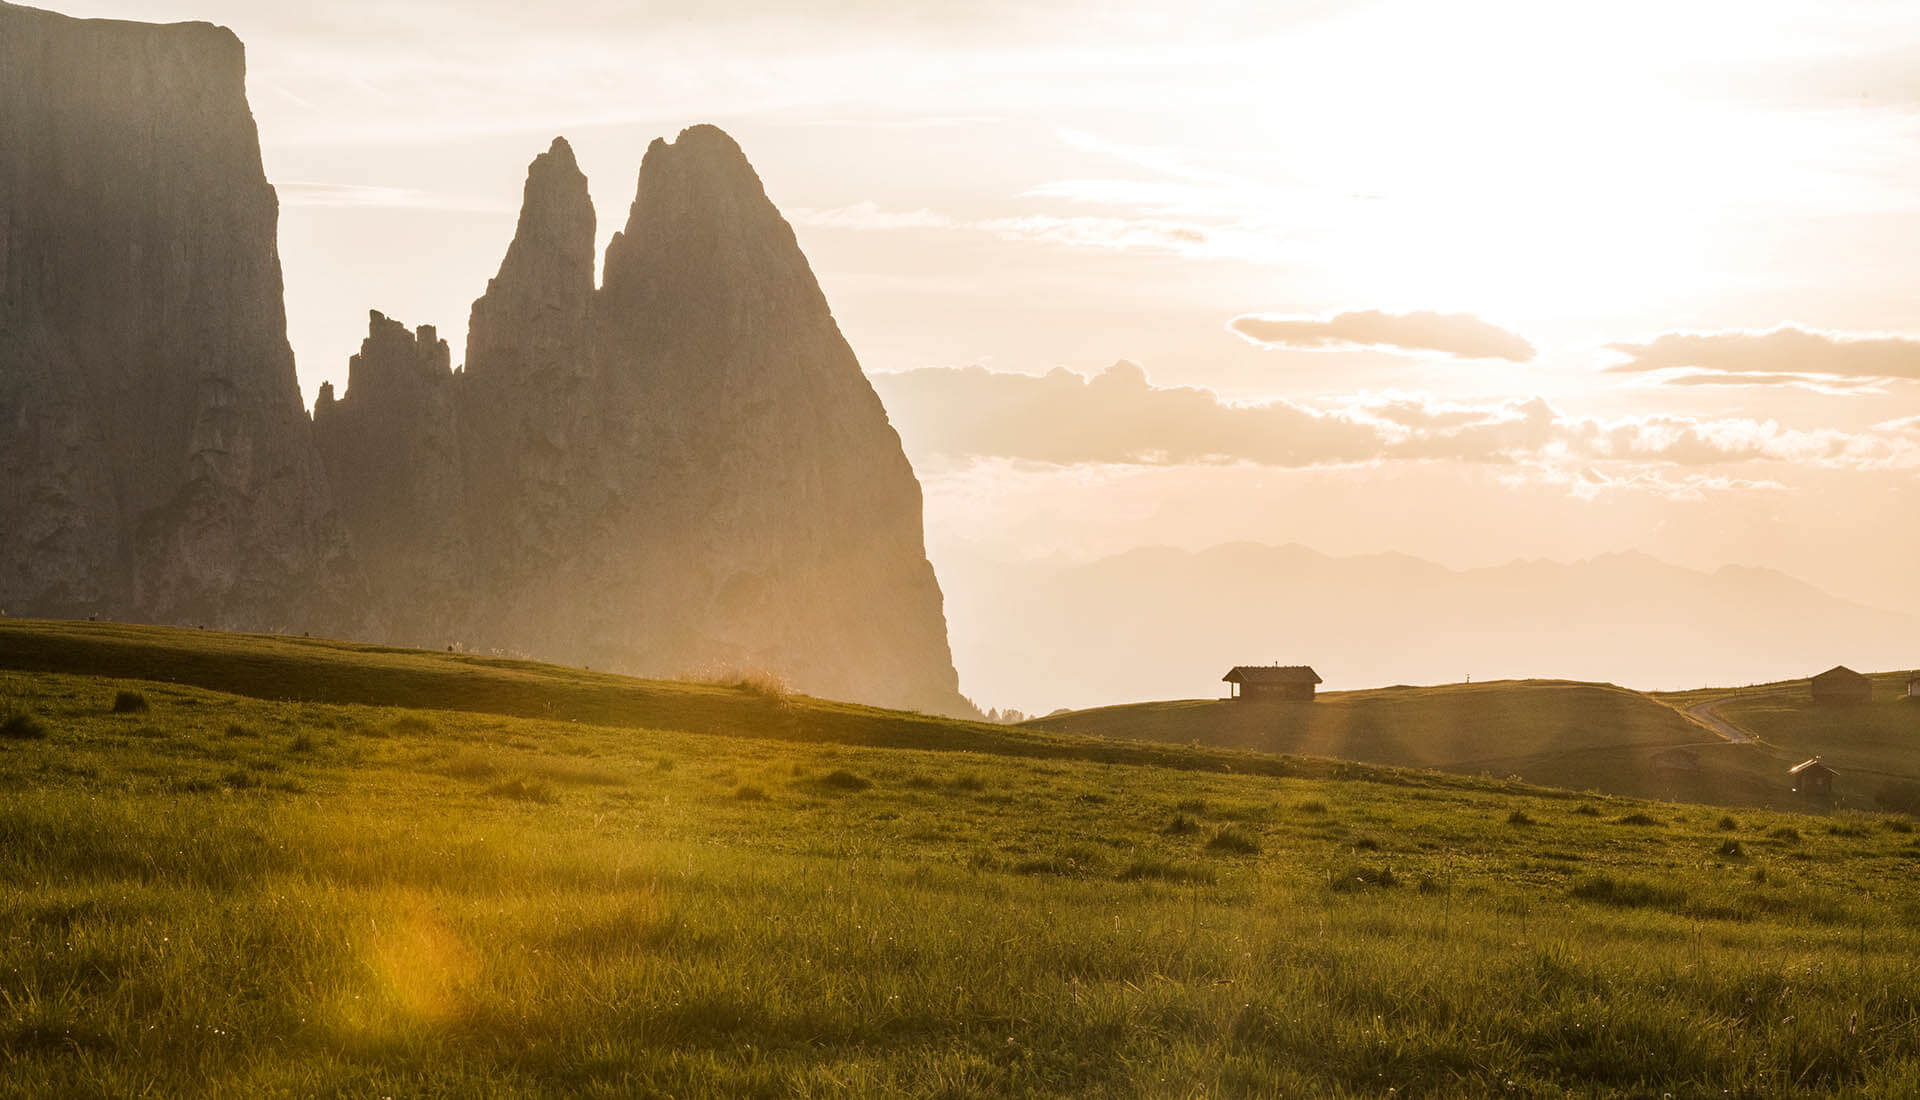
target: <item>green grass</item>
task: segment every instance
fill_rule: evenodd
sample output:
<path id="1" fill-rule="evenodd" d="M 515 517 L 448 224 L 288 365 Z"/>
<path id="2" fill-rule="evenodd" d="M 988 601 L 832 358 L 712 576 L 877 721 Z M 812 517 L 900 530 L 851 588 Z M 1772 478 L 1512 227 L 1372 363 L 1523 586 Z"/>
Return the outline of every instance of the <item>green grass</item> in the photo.
<path id="1" fill-rule="evenodd" d="M 1889 817 L 1817 818 L 1746 809 L 1728 830 L 1722 812 L 1444 775 L 1264 758 L 1167 746 L 1114 762 L 1110 744 L 1004 730 L 987 752 L 944 747 L 974 727 L 951 722 L 920 746 L 856 744 L 875 721 L 927 721 L 821 704 L 812 740 L 777 722 L 756 735 L 757 701 L 737 692 L 725 731 L 456 710 L 272 700 L 171 683 L 45 672 L 0 672 L 0 712 L 39 715 L 47 737 L 0 742 L 0 1094 L 22 1096 L 1385 1096 L 1914 1096 L 1920 1084 L 1920 846 Z M 121 690 L 143 694 L 147 713 L 113 714 Z M 246 641 L 192 634 L 215 648 L 246 653 Z"/>

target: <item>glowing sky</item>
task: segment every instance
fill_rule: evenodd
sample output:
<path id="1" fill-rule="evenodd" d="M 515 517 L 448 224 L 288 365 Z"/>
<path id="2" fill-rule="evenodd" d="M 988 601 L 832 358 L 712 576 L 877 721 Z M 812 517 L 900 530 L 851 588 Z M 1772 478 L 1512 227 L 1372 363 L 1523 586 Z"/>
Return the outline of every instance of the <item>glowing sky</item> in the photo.
<path id="1" fill-rule="evenodd" d="M 510 236 L 525 163 L 557 133 L 571 138 L 592 181 L 604 235 L 621 223 L 645 143 L 695 122 L 717 122 L 738 137 L 795 229 L 869 374 L 980 367 L 880 381 L 926 486 L 935 565 L 1108 553 L 1141 543 L 1300 542 L 1331 552 L 1402 550 L 1459 566 L 1637 548 L 1694 567 L 1733 562 L 1777 566 L 1846 596 L 1920 611 L 1920 586 L 1908 583 L 1920 498 L 1920 20 L 1902 3 L 1128 3 L 822 3 L 575 0 L 296 4 L 233 0 L 70 0 L 69 14 L 225 22 L 249 42 L 251 94 L 271 179 L 279 186 L 291 329 L 306 394 L 343 375 L 371 307 L 458 339 Z M 1036 375 L 1065 367 L 1044 399 L 1084 445 L 1009 442 Z"/>

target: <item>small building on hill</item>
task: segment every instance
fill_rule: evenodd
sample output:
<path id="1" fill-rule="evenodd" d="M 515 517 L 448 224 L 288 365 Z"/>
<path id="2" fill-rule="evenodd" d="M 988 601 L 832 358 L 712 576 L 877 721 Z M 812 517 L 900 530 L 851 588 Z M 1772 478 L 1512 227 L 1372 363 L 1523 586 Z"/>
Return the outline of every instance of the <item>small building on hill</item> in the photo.
<path id="1" fill-rule="evenodd" d="M 1789 775 L 1793 777 L 1794 792 L 1810 798 L 1830 799 L 1833 794 L 1833 786 L 1838 773 L 1822 763 L 1820 757 L 1816 756 L 1789 769 Z"/>
<path id="2" fill-rule="evenodd" d="M 1323 679 L 1309 666 L 1277 666 L 1238 666 L 1230 670 L 1222 679 L 1230 685 L 1230 697 L 1242 701 L 1313 701 L 1316 697 L 1316 689 Z"/>
<path id="3" fill-rule="evenodd" d="M 1858 703 L 1870 701 L 1872 692 L 1871 682 L 1867 677 L 1844 666 L 1837 666 L 1810 679 L 1811 697 L 1819 703 Z"/>
<path id="4" fill-rule="evenodd" d="M 1911 701 L 1920 701 L 1920 672 L 1915 672 L 1910 678 L 1907 689 L 1906 697 Z"/>

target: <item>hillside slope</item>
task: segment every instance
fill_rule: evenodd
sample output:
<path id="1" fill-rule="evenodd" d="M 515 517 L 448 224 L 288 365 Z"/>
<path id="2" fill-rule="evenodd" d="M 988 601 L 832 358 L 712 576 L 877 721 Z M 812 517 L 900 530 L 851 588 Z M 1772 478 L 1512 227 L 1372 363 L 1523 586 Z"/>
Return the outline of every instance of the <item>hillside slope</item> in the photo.
<path id="1" fill-rule="evenodd" d="M 1156 1098 L 1175 1096 L 1914 1096 L 1920 1089 L 1920 1003 L 1912 979 L 1920 852 L 1909 821 L 1651 805 L 1462 777 L 1306 761 L 1321 774 L 1247 774 L 1278 757 L 1000 729 L 998 747 L 1047 746 L 1049 758 L 794 742 L 780 705 L 847 736 L 859 709 L 446 655 L 181 631 L 1 623 L 9 663 L 100 662 L 93 675 L 0 671 L 0 1096 L 976 1096 Z M 456 705 L 467 689 L 504 707 L 554 702 L 557 717 L 290 701 L 102 675 L 108 667 L 223 678 L 251 692 L 411 693 Z M 742 736 L 647 728 L 618 722 L 702 697 L 707 719 L 732 711 Z M 879 728 L 992 737 L 993 728 L 869 712 Z M 574 719 L 560 705 L 596 699 L 614 725 Z M 1089 758 L 1104 751 L 1177 767 L 1116 766 Z"/>
<path id="2" fill-rule="evenodd" d="M 275 635 L 243 635 L 140 625 L 0 619 L 0 670 L 188 685 L 232 695 L 276 701 L 453 711 L 653 731 L 666 730 L 806 742 L 919 749 L 1276 775 L 1335 775 L 1363 777 L 1382 770 L 1336 761 L 1064 735 L 809 698 L 754 682 L 710 683 L 647 680 L 540 663 Z M 1394 782 L 1444 784 L 1441 777 L 1400 774 Z"/>
<path id="3" fill-rule="evenodd" d="M 1251 704 L 1222 700 L 1196 700 L 1123 705 L 1076 712 L 1031 721 L 1026 728 L 1118 738 L 1320 756 L 1470 774 L 1515 775 L 1530 783 L 1643 797 L 1737 805 L 1785 805 L 1787 790 L 1767 754 L 1724 742 L 1671 707 L 1649 696 L 1615 686 L 1557 681 L 1499 682 L 1325 693 L 1312 704 Z M 1694 767 L 1672 767 L 1674 749 Z"/>
<path id="4" fill-rule="evenodd" d="M 1909 672 L 1873 674 L 1873 699 L 1865 704 L 1837 706 L 1815 704 L 1806 678 L 1735 689 L 1710 689 L 1661 697 L 1683 707 L 1709 703 L 1718 716 L 1759 740 L 1782 767 L 1816 756 L 1841 774 L 1835 785 L 1842 805 L 1866 808 L 1885 804 L 1920 811 L 1920 702 L 1906 698 Z"/>

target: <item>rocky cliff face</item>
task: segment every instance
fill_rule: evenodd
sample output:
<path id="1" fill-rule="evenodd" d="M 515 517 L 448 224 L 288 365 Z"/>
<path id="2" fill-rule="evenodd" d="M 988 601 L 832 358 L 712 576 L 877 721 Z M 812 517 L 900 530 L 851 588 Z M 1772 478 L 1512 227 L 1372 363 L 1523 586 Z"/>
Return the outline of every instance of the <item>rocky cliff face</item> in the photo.
<path id="1" fill-rule="evenodd" d="M 78 20 L 0 2 L 0 471 L 0 608 L 14 614 L 93 615 L 233 628 L 307 630 L 425 645 L 462 644 L 657 676 L 706 671 L 774 671 L 812 694 L 961 713 L 938 587 L 923 550 L 920 489 L 794 238 L 737 145 L 719 130 L 699 126 L 646 151 L 636 203 L 606 258 L 606 287 L 595 288 L 595 217 L 585 180 L 564 140 L 533 162 L 516 237 L 471 317 L 466 369 L 453 371 L 446 342 L 375 313 L 342 395 L 325 388 L 310 421 L 302 407 L 286 333 L 276 236 L 278 211 L 245 97 L 243 47 L 226 29 Z"/>
<path id="2" fill-rule="evenodd" d="M 426 340 L 407 346 L 404 328 L 376 333 L 355 363 L 346 398 L 317 408 L 315 425 L 348 521 L 372 575 L 404 579 L 375 601 L 416 641 L 435 628 L 453 631 L 446 640 L 657 676 L 726 669 L 777 671 L 807 693 L 946 712 L 964 712 L 947 644 L 941 593 L 924 551 L 919 487 L 881 405 L 839 330 L 794 236 L 735 142 L 710 126 L 649 147 L 629 220 L 608 251 L 604 289 L 593 289 L 594 215 L 583 178 L 564 140 L 532 163 L 518 230 L 500 270 L 472 311 L 468 363 L 451 387 L 466 514 L 463 534 L 444 526 L 444 466 L 448 419 L 437 380 L 409 390 L 392 378 L 444 378 L 444 365 L 371 369 L 378 344 L 396 365 L 419 361 Z"/>
<path id="3" fill-rule="evenodd" d="M 336 400 L 331 384 L 323 387 L 314 406 L 313 435 L 353 539 L 353 547 L 368 594 L 362 628 L 368 636 L 399 644 L 438 645 L 464 629 L 469 579 L 463 466 L 448 345 L 430 325 L 414 332 L 376 312 L 360 353 L 350 360 L 347 396 Z"/>
<path id="4" fill-rule="evenodd" d="M 166 26 L 79 20 L 0 2 L 0 469 L 0 606 L 15 614 L 104 615 L 233 627 L 339 629 L 350 572 L 301 401 L 286 335 L 276 237 L 278 202 L 263 173 L 257 135 L 245 96 L 243 47 L 229 31 L 202 24 Z"/>

